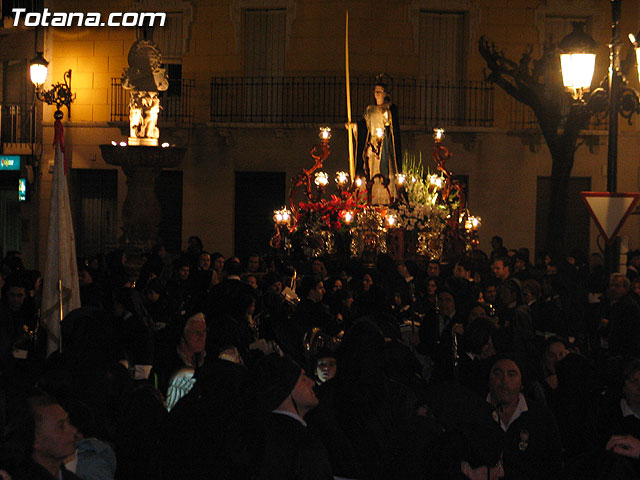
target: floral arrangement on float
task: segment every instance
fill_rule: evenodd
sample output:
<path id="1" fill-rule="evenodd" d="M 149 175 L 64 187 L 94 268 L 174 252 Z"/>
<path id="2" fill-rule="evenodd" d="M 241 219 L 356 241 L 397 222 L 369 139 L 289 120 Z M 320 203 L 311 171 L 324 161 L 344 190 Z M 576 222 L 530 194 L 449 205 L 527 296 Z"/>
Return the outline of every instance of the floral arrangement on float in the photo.
<path id="1" fill-rule="evenodd" d="M 339 195 L 331 195 L 330 200 L 322 199 L 318 201 L 300 202 L 298 208 L 295 220 L 295 225 L 304 225 L 309 227 L 313 227 L 327 229 L 331 231 L 338 231 L 349 224 L 353 218 L 353 214 L 360 206 L 349 192 L 344 192 Z"/>
<path id="2" fill-rule="evenodd" d="M 441 258 L 444 253 L 458 253 L 462 250 L 471 250 L 478 242 L 479 217 L 471 216 L 466 206 L 464 187 L 452 173 L 446 169 L 446 162 L 452 155 L 442 144 L 443 130 L 437 128 L 434 135 L 435 143 L 433 155 L 436 166 L 435 173 L 424 173 L 421 155 L 417 158 L 405 152 L 402 170 L 394 179 L 396 196 L 389 205 L 371 205 L 371 182 L 357 176 L 352 183 L 348 173 L 341 171 L 336 173 L 335 182 L 338 193 L 326 198 L 326 190 L 330 182 L 328 174 L 321 170 L 330 153 L 329 142 L 331 131 L 329 127 L 322 127 L 319 134 L 320 142 L 309 151 L 315 162 L 311 168 L 302 170 L 294 179 L 289 195 L 289 205 L 274 213 L 275 231 L 270 243 L 273 248 L 282 249 L 288 254 L 295 252 L 307 257 L 339 254 L 374 261 L 378 253 L 388 253 L 398 261 L 406 257 L 423 258 Z M 301 190 L 306 199 L 295 201 Z"/>
<path id="3" fill-rule="evenodd" d="M 441 176 L 428 174 L 424 176 L 421 153 L 418 160 L 405 151 L 402 167 L 402 173 L 398 175 L 397 181 L 400 194 L 404 196 L 404 201 L 397 202 L 388 210 L 388 214 L 395 217 L 395 228 L 402 228 L 409 231 L 437 228 L 440 224 L 444 224 L 448 213 L 447 208 L 438 201 L 444 180 Z"/>

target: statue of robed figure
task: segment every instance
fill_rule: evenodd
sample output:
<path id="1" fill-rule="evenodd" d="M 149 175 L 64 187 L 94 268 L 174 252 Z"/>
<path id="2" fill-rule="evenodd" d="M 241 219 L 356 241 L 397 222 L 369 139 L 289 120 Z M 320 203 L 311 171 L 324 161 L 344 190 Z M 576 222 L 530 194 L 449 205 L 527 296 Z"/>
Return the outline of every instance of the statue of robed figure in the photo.
<path id="1" fill-rule="evenodd" d="M 402 153 L 398 112 L 397 106 L 391 102 L 391 78 L 385 74 L 380 74 L 376 79 L 374 89 L 375 104 L 367 106 L 362 118 L 358 122 L 358 135 L 356 165 L 356 174 L 366 179 L 369 191 L 371 203 L 375 205 L 388 205 L 396 198 L 395 181 L 398 171 L 398 164 L 402 158 Z"/>

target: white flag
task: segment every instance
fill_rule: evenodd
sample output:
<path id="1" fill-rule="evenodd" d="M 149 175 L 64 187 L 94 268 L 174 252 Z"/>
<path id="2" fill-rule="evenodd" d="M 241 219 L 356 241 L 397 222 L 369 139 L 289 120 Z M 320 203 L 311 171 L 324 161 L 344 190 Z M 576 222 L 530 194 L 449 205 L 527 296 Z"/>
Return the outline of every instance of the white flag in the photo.
<path id="1" fill-rule="evenodd" d="M 41 324 L 47 331 L 47 356 L 59 349 L 61 336 L 59 291 L 57 282 L 62 281 L 62 303 L 64 317 L 73 310 L 81 306 L 75 248 L 75 241 L 64 164 L 64 156 L 60 144 L 56 142 L 56 148 L 49 214 L 49 225 L 47 241 L 47 253 L 43 279 L 43 293 L 41 309 Z"/>

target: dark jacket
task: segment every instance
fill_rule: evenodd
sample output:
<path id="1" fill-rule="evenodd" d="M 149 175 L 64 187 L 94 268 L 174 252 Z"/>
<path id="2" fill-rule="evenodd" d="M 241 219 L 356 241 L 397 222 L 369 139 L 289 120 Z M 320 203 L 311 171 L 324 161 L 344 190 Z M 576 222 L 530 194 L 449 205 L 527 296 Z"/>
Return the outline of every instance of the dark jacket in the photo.
<path id="1" fill-rule="evenodd" d="M 506 480 L 539 480 L 556 478 L 561 468 L 561 457 L 562 447 L 558 428 L 551 412 L 545 407 L 527 398 L 528 411 L 522 413 L 509 427 L 505 435 L 505 445 L 503 461 Z"/>
<path id="2" fill-rule="evenodd" d="M 327 452 L 322 443 L 304 426 L 297 420 L 285 415 L 273 413 L 268 420 L 264 452 L 258 479 L 265 480 L 277 479 L 282 480 L 329 480 L 333 479 L 332 471 Z"/>
<path id="3" fill-rule="evenodd" d="M 218 316 L 222 316 L 226 314 L 234 316 L 238 320 L 245 312 L 240 311 L 243 304 L 247 297 L 255 297 L 254 289 L 249 285 L 244 283 L 238 279 L 231 279 L 227 278 L 212 288 L 209 295 L 207 308 L 208 318 L 212 318 Z"/>
<path id="4" fill-rule="evenodd" d="M 598 442 L 600 447 L 604 447 L 609 438 L 613 435 L 631 435 L 640 439 L 640 419 L 632 415 L 624 416 L 621 407 L 621 401 L 620 397 L 615 397 L 603 401 L 598 413 Z"/>
<path id="5" fill-rule="evenodd" d="M 259 448 L 261 435 L 255 421 L 247 411 L 242 393 L 247 375 L 246 369 L 242 366 L 223 360 L 215 359 L 196 373 L 197 381 L 191 391 L 177 403 L 170 413 L 162 442 L 162 454 L 163 478 L 175 479 L 203 480 L 213 478 L 243 480 L 251 479 L 253 449 Z"/>
<path id="6" fill-rule="evenodd" d="M 610 307 L 607 313 L 610 327 L 608 338 L 609 344 L 609 353 L 612 355 L 619 355 L 625 357 L 640 356 L 640 308 L 630 295 L 627 295 L 621 299 Z"/>
<path id="7" fill-rule="evenodd" d="M 58 478 L 50 474 L 46 469 L 36 462 L 29 461 L 23 470 L 14 477 L 14 480 L 58 480 Z M 61 466 L 62 480 L 80 480 L 80 478 L 72 472 Z"/>

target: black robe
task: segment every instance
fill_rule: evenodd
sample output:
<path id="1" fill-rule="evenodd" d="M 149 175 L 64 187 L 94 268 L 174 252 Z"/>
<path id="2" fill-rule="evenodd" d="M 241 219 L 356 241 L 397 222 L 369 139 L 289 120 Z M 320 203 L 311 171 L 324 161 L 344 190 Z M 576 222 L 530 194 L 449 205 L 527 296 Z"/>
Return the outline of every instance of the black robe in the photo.
<path id="1" fill-rule="evenodd" d="M 329 480 L 333 479 L 332 471 L 327 452 L 322 443 L 304 426 L 298 420 L 282 414 L 274 413 L 270 416 L 267 427 L 263 458 L 260 469 L 259 479 L 270 480 L 274 479 L 285 480 Z"/>

